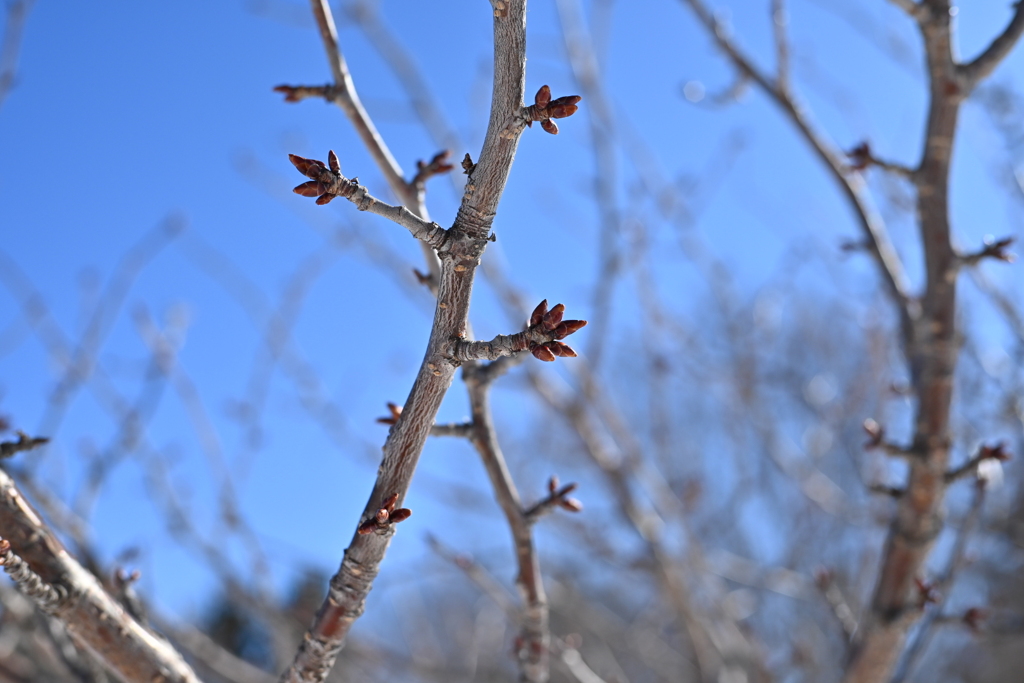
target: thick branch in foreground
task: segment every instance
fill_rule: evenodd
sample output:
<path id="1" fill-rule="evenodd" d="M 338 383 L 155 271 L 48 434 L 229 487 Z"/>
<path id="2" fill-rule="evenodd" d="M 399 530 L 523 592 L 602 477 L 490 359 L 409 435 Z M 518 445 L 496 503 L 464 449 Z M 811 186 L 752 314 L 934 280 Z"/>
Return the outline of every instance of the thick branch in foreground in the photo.
<path id="1" fill-rule="evenodd" d="M 338 159 L 333 150 L 329 152 L 329 168 L 319 161 L 290 154 L 289 159 L 297 169 L 311 180 L 294 188 L 294 193 L 309 197 L 317 197 L 316 203 L 321 205 L 326 204 L 337 197 L 348 199 L 361 211 L 367 211 L 386 218 L 408 229 L 412 235 L 435 249 L 442 246 L 448 232 L 438 224 L 423 220 L 403 206 L 395 206 L 384 203 L 369 194 L 366 188 L 358 183 L 356 178 L 349 179 L 341 174 Z"/>
<path id="2" fill-rule="evenodd" d="M 89 650 L 122 679 L 131 683 L 159 681 L 166 683 L 199 683 L 199 679 L 174 648 L 138 623 L 103 588 L 98 580 L 72 557 L 20 492 L 8 474 L 0 469 L 0 527 L 3 531 L 4 543 L 10 547 L 3 554 L 6 571 L 19 573 L 14 578 L 45 611 L 61 621 L 76 644 Z"/>

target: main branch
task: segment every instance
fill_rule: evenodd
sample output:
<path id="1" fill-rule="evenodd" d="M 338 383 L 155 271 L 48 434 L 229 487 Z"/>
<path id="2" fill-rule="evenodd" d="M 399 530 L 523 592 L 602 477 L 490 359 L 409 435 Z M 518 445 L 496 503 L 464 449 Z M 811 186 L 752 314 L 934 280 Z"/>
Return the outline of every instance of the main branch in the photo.
<path id="1" fill-rule="evenodd" d="M 508 177 L 522 131 L 525 85 L 525 48 L 526 0 L 508 0 L 493 12 L 494 79 L 490 119 L 484 145 L 476 165 L 472 169 L 463 199 L 454 223 L 438 251 L 441 265 L 437 304 L 426 352 L 411 392 L 386 441 L 378 477 L 356 529 L 362 528 L 383 509 L 402 506 L 421 452 L 435 422 L 437 412 L 453 378 L 458 363 L 450 357 L 451 342 L 467 336 L 468 313 L 474 278 Z M 362 614 L 366 598 L 393 535 L 395 526 L 385 525 L 368 533 L 355 532 L 337 573 L 330 582 L 329 591 L 293 661 L 280 680 L 287 683 L 306 683 L 323 681 L 331 669 L 353 622 Z M 314 0 L 314 12 L 326 13 L 326 2 Z M 345 75 L 336 64 L 336 79 Z"/>

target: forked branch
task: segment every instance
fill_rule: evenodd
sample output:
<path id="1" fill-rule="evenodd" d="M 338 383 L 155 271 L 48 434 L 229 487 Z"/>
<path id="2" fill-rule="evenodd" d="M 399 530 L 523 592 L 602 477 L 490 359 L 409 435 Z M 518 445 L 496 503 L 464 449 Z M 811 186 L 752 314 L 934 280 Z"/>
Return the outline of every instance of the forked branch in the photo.
<path id="1" fill-rule="evenodd" d="M 424 359 L 407 400 L 386 441 L 378 477 L 337 574 L 331 580 L 329 590 L 292 663 L 280 680 L 289 683 L 322 682 L 330 671 L 353 623 L 360 615 L 395 529 L 393 523 L 370 530 L 374 533 L 357 533 L 369 522 L 401 508 L 422 450 L 432 431 L 440 405 L 452 381 L 458 362 L 451 357 L 452 341 L 467 337 L 469 303 L 476 269 L 489 239 L 491 228 L 509 174 L 523 126 L 517 126 L 524 108 L 526 0 L 509 0 L 495 6 L 493 23 L 494 37 L 494 80 L 489 124 L 482 151 L 472 173 L 455 220 L 439 250 L 440 266 L 438 301 Z M 336 48 L 336 37 L 326 0 L 312 0 L 313 9 L 332 60 L 336 83 L 344 83 L 348 72 Z M 322 182 L 329 194 L 345 195 L 338 168 L 326 173 L 317 167 L 314 182 Z"/>

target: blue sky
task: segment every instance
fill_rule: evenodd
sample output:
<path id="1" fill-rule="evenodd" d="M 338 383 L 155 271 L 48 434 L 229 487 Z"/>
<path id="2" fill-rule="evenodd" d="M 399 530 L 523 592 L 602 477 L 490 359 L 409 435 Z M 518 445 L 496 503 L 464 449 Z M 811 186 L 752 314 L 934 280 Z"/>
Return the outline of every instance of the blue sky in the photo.
<path id="1" fill-rule="evenodd" d="M 20 311 L 11 263 L 27 276 L 67 340 L 79 340 L 92 306 L 128 251 L 170 221 L 186 226 L 147 259 L 115 315 L 101 321 L 100 367 L 114 389 L 130 402 L 141 393 L 149 355 L 138 320 L 188 324 L 177 362 L 187 378 L 161 392 L 147 430 L 148 443 L 171 458 L 171 478 L 206 535 L 223 543 L 242 568 L 252 561 L 218 524 L 215 503 L 220 467 L 235 471 L 239 505 L 272 559 L 273 585 L 284 586 L 305 562 L 333 571 L 370 490 L 386 428 L 373 424 L 387 401 L 403 401 L 422 355 L 433 307 L 410 273 L 420 265 L 417 246 L 402 229 L 339 202 L 321 209 L 289 192 L 302 179 L 287 162 L 287 152 L 318 158 L 337 150 L 344 170 L 387 197 L 383 181 L 338 108 L 313 101 L 290 106 L 270 90 L 277 84 L 323 84 L 330 72 L 305 3 L 284 1 L 56 3 L 38 0 L 28 18 L 15 88 L 0 110 L 0 293 L 0 412 L 30 433 L 46 426 L 47 403 L 63 372 Z M 621 120 L 620 134 L 642 137 L 660 174 L 686 188 L 708 178 L 726 149 L 739 149 L 719 182 L 697 194 L 702 209 L 695 227 L 749 293 L 777 273 L 785 254 L 804 243 L 872 287 L 871 265 L 858 257 L 841 260 L 838 244 L 856 236 L 855 225 L 828 177 L 770 103 L 757 91 L 727 108 L 688 103 L 681 86 L 699 80 L 710 93 L 728 88 L 733 73 L 678 1 L 611 2 L 605 82 Z M 902 44 L 913 53 L 919 43 L 909 21 L 884 1 L 797 0 L 790 8 L 796 82 L 819 124 L 846 150 L 866 138 L 883 157 L 912 163 L 920 147 L 924 94 L 919 63 L 892 58 Z M 551 137 L 534 128 L 525 135 L 495 227 L 499 242 L 487 251 L 535 301 L 564 301 L 573 317 L 587 317 L 597 259 L 598 215 L 589 195 L 595 169 L 583 111 Z M 380 3 L 383 21 L 414 58 L 434 98 L 464 142 L 454 158 L 480 150 L 489 101 L 491 45 L 488 3 L 460 0 L 446 3 Z M 131 546 L 140 548 L 145 591 L 164 609 L 186 613 L 199 609 L 214 577 L 168 536 L 139 459 L 129 459 L 111 474 L 91 520 L 108 561 Z M 233 414 L 255 384 L 265 349 L 258 330 L 311 258 L 322 268 L 303 301 L 291 338 L 325 394 L 341 408 L 340 432 L 333 437 L 307 417 L 294 381 L 279 369 L 271 375 L 263 415 L 265 440 L 256 448 Z M 1007 160 L 980 107 L 966 105 L 956 157 L 953 203 L 957 234 L 964 245 L 1020 230 L 1019 208 L 993 180 L 993 166 Z M 423 534 L 449 525 L 458 513 L 444 500 L 465 489 L 486 491 L 486 479 L 465 443 L 431 442 L 408 503 L 416 512 L 391 550 L 385 584 L 416 573 L 408 562 L 425 554 Z M 408 172 L 438 149 L 416 120 L 395 77 L 357 29 L 341 21 L 341 40 L 359 92 L 397 159 Z M 41 479 L 70 501 L 83 484 L 83 454 L 110 449 L 120 436 L 93 381 L 78 391 L 37 466 Z M 575 92 L 553 3 L 534 0 L 529 13 L 528 95 L 548 83 L 556 96 Z M 739 0 L 729 5 L 736 38 L 770 72 L 773 57 L 767 1 Z M 966 3 L 958 17 L 961 53 L 972 56 L 1008 21 L 1009 2 Z M 511 388 L 498 387 L 499 420 L 513 444 L 510 457 L 528 448 L 516 438 L 536 414 Z M 667 250 L 656 280 L 682 310 L 702 295 L 693 272 L 673 264 Z M 490 552 L 508 545 L 496 509 L 452 540 L 461 547 Z M 485 282 L 474 299 L 473 322 L 480 337 L 512 331 Z M 446 180 L 433 180 L 428 199 L 433 219 L 448 225 L 459 198 Z M 919 272 L 912 221 L 897 215 L 890 225 L 914 275 Z M 540 496 L 547 469 L 526 461 L 513 465 L 526 499 Z M 995 74 L 994 81 L 1021 86 L 1024 52 L 1018 49 Z M 618 204 L 631 206 L 637 171 L 621 156 Z M 461 419 L 467 410 L 458 381 L 442 409 L 441 421 Z M 189 411 L 188 381 L 197 387 L 206 418 Z M 366 254 L 387 253 L 399 267 L 382 266 Z M 1019 278 L 991 271 L 1019 294 Z M 658 228 L 654 241 L 675 242 L 667 228 Z M 207 417 L 216 438 L 200 437 Z"/>

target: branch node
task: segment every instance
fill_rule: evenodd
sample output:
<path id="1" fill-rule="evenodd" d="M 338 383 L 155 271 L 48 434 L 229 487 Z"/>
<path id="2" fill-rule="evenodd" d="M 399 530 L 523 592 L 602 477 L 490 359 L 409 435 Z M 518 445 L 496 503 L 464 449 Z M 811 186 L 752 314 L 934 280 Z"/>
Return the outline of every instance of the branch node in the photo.
<path id="1" fill-rule="evenodd" d="M 986 236 L 983 248 L 973 253 L 959 255 L 958 260 L 962 266 L 974 266 L 984 259 L 989 258 L 1011 263 L 1016 259 L 1016 255 L 1007 251 L 1008 247 L 1017 239 L 1013 236 L 1005 237 L 997 240 L 991 236 Z"/>
<path id="2" fill-rule="evenodd" d="M 992 446 L 986 445 L 982 445 L 976 454 L 961 466 L 945 473 L 944 478 L 946 484 L 950 484 L 968 476 L 978 473 L 979 467 L 985 462 L 991 460 L 1002 462 L 1008 461 L 1012 456 L 1006 451 L 1004 443 L 1000 442 Z"/>
<path id="3" fill-rule="evenodd" d="M 412 515 L 412 511 L 406 508 L 395 508 L 400 494 L 394 493 L 382 502 L 381 506 L 370 519 L 363 522 L 358 528 L 358 535 L 366 535 L 372 533 L 388 533 L 392 526 L 407 519 Z"/>
<path id="4" fill-rule="evenodd" d="M 558 476 L 552 475 L 547 484 L 548 495 L 523 512 L 524 519 L 530 524 L 534 523 L 541 517 L 559 507 L 571 512 L 580 512 L 584 508 L 580 500 L 567 496 L 579 486 L 575 483 L 570 483 L 560 487 Z"/>
<path id="5" fill-rule="evenodd" d="M 903 165 L 882 160 L 872 154 L 869 143 L 865 141 L 846 153 L 850 161 L 849 170 L 860 172 L 872 166 L 878 167 L 883 170 L 911 181 L 915 179 L 915 171 Z"/>
<path id="6" fill-rule="evenodd" d="M 559 130 L 553 119 L 566 118 L 574 114 L 578 109 L 577 104 L 582 98 L 578 96 L 565 96 L 552 100 L 549 86 L 543 85 L 535 95 L 535 103 L 522 109 L 518 131 L 523 125 L 532 126 L 533 121 L 540 121 L 543 130 L 551 134 L 558 134 Z"/>
<path id="7" fill-rule="evenodd" d="M 454 168 L 453 164 L 447 163 L 451 154 L 450 150 L 443 150 L 432 157 L 430 161 L 426 162 L 419 160 L 416 162 L 417 168 L 417 172 L 410 183 L 413 187 L 419 191 L 424 188 L 427 180 L 431 177 L 449 172 Z"/>

